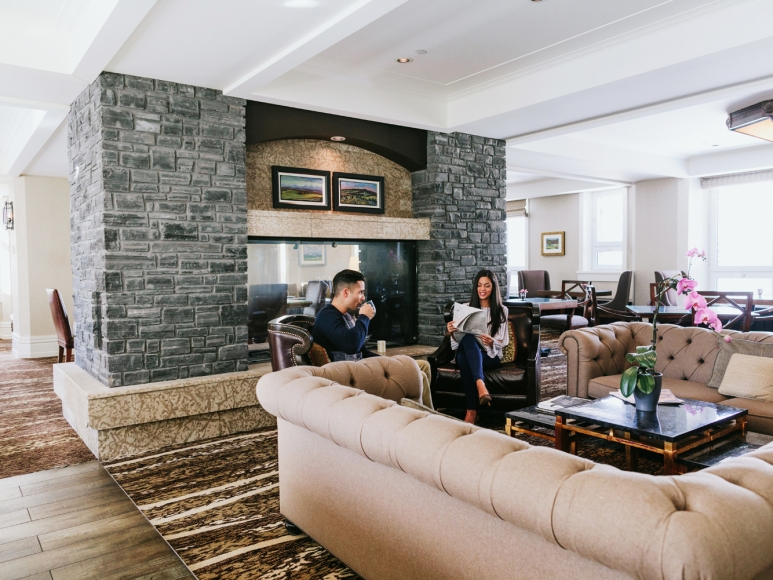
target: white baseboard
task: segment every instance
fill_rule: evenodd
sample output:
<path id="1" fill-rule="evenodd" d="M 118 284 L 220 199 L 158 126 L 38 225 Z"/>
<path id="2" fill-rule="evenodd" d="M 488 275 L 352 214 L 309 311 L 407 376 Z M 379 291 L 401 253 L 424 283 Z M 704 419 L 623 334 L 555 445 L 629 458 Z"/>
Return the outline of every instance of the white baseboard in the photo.
<path id="1" fill-rule="evenodd" d="M 12 337 L 12 331 L 11 333 L 12 323 L 9 321 L 0 321 L 0 340 L 10 340 Z"/>
<path id="2" fill-rule="evenodd" d="M 58 356 L 58 341 L 56 335 L 26 337 L 22 337 L 13 332 L 12 339 L 12 352 L 18 358 L 41 358 L 54 356 Z"/>

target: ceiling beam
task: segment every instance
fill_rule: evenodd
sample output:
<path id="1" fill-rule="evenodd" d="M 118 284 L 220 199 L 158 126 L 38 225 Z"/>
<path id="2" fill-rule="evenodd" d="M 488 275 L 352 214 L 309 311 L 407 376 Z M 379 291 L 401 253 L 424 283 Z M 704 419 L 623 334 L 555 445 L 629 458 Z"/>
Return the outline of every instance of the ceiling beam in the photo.
<path id="1" fill-rule="evenodd" d="M 386 14 L 406 2 L 408 0 L 359 0 L 278 54 L 261 64 L 243 77 L 224 89 L 224 94 L 248 99 L 256 89 L 274 80 Z"/>
<path id="2" fill-rule="evenodd" d="M 722 152 L 708 153 L 687 159 L 687 167 L 690 177 L 699 177 L 756 171 L 773 168 L 773 144 L 762 144 L 757 146 L 740 148 Z"/>
<path id="3" fill-rule="evenodd" d="M 518 183 L 508 184 L 506 196 L 507 200 L 526 199 L 591 191 L 597 191 L 621 188 L 628 184 L 612 183 L 601 183 L 583 180 L 573 179 L 548 178 Z"/>

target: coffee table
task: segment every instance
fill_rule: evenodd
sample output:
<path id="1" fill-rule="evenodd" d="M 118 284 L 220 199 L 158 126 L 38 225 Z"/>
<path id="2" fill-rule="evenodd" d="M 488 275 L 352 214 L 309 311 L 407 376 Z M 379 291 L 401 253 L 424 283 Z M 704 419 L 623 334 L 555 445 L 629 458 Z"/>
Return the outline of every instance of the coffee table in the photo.
<path id="1" fill-rule="evenodd" d="M 738 433 L 745 438 L 747 410 L 695 400 L 685 399 L 682 405 L 660 405 L 656 413 L 638 413 L 634 406 L 611 395 L 586 405 L 557 410 L 555 422 L 555 444 L 557 449 L 571 452 L 570 434 L 592 436 L 625 445 L 627 468 L 632 471 L 636 470 L 638 448 L 664 455 L 664 475 L 676 475 L 676 460 L 678 456 L 701 445 Z"/>

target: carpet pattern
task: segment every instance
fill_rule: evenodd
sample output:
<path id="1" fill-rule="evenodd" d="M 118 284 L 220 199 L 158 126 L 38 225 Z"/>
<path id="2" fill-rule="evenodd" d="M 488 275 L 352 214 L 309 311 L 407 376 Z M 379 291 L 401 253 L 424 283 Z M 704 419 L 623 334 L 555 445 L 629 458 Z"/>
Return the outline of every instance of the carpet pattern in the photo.
<path id="1" fill-rule="evenodd" d="M 61 402 L 53 390 L 53 368 L 56 358 L 30 359 L 18 359 L 12 354 L 10 341 L 0 341 L 0 442 L 0 479 L 95 460 L 93 455 L 63 417 Z"/>

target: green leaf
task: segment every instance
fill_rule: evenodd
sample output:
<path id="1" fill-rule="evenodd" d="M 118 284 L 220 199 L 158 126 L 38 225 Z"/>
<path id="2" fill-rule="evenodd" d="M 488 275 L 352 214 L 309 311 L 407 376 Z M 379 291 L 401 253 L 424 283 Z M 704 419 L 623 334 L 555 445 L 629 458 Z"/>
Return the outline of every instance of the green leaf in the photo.
<path id="1" fill-rule="evenodd" d="M 632 364 L 644 368 L 653 369 L 657 360 L 657 355 L 655 351 L 649 350 L 648 351 L 639 353 L 628 353 L 626 356 L 626 360 Z"/>
<path id="2" fill-rule="evenodd" d="M 620 389 L 623 395 L 627 397 L 633 394 L 635 388 L 637 383 L 638 367 L 631 367 L 622 374 L 620 385 Z"/>
<path id="3" fill-rule="evenodd" d="M 636 353 L 639 354 L 647 352 L 654 349 L 653 348 L 651 344 L 649 345 L 641 346 L 637 346 L 636 349 Z"/>
<path id="4" fill-rule="evenodd" d="M 652 375 L 648 374 L 639 374 L 638 377 L 638 386 L 641 391 L 646 394 L 650 393 L 654 390 L 655 386 L 655 379 Z"/>

